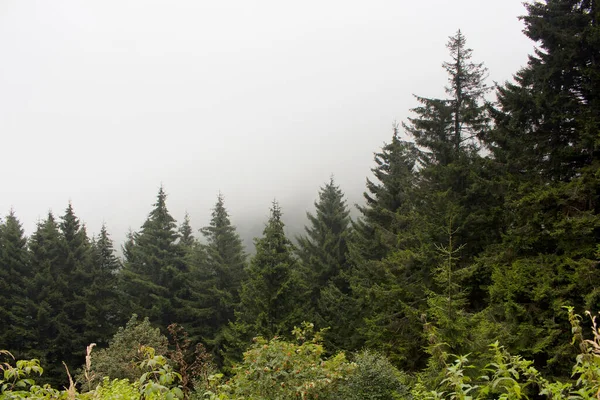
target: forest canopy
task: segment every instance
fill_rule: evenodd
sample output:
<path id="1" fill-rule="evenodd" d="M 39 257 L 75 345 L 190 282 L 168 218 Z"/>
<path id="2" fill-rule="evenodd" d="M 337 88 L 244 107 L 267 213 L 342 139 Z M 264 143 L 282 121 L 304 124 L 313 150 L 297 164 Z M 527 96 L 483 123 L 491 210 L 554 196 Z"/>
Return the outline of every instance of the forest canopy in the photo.
<path id="1" fill-rule="evenodd" d="M 134 391 L 150 383 L 130 371 L 134 361 L 164 377 L 165 394 L 190 397 L 194 389 L 235 398 L 292 398 L 330 392 L 331 398 L 409 398 L 449 398 L 451 389 L 426 397 L 455 378 L 465 390 L 468 365 L 481 369 L 495 359 L 498 374 L 500 361 L 525 374 L 533 383 L 527 390 L 551 397 L 600 384 L 599 374 L 590 379 L 588 358 L 600 356 L 595 348 L 583 333 L 578 315 L 600 309 L 600 11 L 596 1 L 548 0 L 527 4 L 524 33 L 538 46 L 511 81 L 496 86 L 487 80 L 487 69 L 460 29 L 447 40 L 448 57 L 442 65 L 448 78 L 443 98 L 415 97 L 415 105 L 406 121 L 393 127 L 389 141 L 376 152 L 358 218 L 353 219 L 343 191 L 333 177 L 318 190 L 314 211 L 307 213 L 305 230 L 295 238 L 286 236 L 285 212 L 275 200 L 252 256 L 248 256 L 221 194 L 217 197 L 208 226 L 197 229 L 187 216 L 179 224 L 168 211 L 166 189 L 161 187 L 140 229 L 129 233 L 119 257 L 107 226 L 91 237 L 70 202 L 59 216 L 50 212 L 27 238 L 15 210 L 0 221 L 0 347 L 21 360 L 37 359 L 45 372 L 35 380 L 58 387 L 70 385 L 65 364 L 76 377 L 78 391 L 84 389 L 87 345 L 96 343 L 88 369 L 123 371 L 123 390 L 139 378 Z M 167 343 L 168 328 L 174 324 L 186 330 L 186 349 L 199 345 L 194 356 L 181 353 L 181 342 Z M 299 368 L 291 389 L 273 369 L 287 370 L 293 365 L 320 365 L 309 373 Z M 181 380 L 192 359 L 197 361 L 196 387 Z M 129 351 L 133 359 L 111 369 L 111 359 Z M 136 343 L 131 337 L 147 337 L 148 343 Z M 490 394 L 474 387 L 481 399 Z M 281 354 L 303 355 L 285 360 Z M 112 387 L 107 379 L 98 389 Z M 572 346 L 573 333 L 581 346 Z"/>

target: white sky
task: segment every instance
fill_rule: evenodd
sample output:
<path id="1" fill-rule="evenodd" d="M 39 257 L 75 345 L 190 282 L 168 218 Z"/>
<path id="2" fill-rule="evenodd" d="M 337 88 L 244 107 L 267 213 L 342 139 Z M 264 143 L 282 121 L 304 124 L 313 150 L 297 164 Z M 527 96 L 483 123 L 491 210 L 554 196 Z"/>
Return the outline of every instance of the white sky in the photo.
<path id="1" fill-rule="evenodd" d="M 97 233 L 104 220 L 118 247 L 129 227 L 137 230 L 147 216 L 161 182 L 169 195 L 168 207 L 179 222 L 187 209 L 196 230 L 207 223 L 219 189 L 225 196 L 226 205 L 242 234 L 260 235 L 272 198 L 278 198 L 289 225 L 302 225 L 320 186 L 333 174 L 352 204 L 361 201 L 366 177 L 373 166 L 373 153 L 391 138 L 392 122 L 405 120 L 416 103 L 412 95 L 442 96 L 447 77 L 440 64 L 448 58 L 446 39 L 460 28 L 474 52 L 474 61 L 485 61 L 492 81 L 504 82 L 525 64 L 533 45 L 521 32 L 523 25 L 516 17 L 525 13 L 521 0 L 340 1 L 150 0 L 1 0 L 0 5 L 0 214 L 5 215 L 12 206 L 29 234 L 50 208 L 59 217 L 71 199 L 77 215 L 85 222 L 91 235 Z"/>

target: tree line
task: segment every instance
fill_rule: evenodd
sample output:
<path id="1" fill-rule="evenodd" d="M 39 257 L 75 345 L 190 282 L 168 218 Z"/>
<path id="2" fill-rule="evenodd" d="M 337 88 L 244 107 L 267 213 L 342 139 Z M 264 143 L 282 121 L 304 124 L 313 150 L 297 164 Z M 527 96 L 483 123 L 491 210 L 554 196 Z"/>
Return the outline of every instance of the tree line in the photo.
<path id="1" fill-rule="evenodd" d="M 12 210 L 0 224 L 0 346 L 23 358 L 39 357 L 48 368 L 49 380 L 65 382 L 61 360 L 74 367 L 83 364 L 86 344 L 93 342 L 102 347 L 133 313 L 164 329 L 174 321 L 187 329 L 194 341 L 204 343 L 223 368 L 238 362 L 254 336 L 286 336 L 303 321 L 311 321 L 319 328 L 327 328 L 324 339 L 330 351 L 380 350 L 396 367 L 408 372 L 435 370 L 449 353 L 480 355 L 497 338 L 511 351 L 534 361 L 536 367 L 554 376 L 569 376 L 575 350 L 569 344 L 568 305 L 577 311 L 600 310 L 600 216 L 600 45 L 599 10 L 595 1 L 549 0 L 527 4 L 524 33 L 538 45 L 511 82 L 489 87 L 484 63 L 475 62 L 461 30 L 449 38 L 445 98 L 416 97 L 417 104 L 404 124 L 394 127 L 391 139 L 374 155 L 373 179 L 368 179 L 359 218 L 353 221 L 342 190 L 332 179 L 320 188 L 313 213 L 308 213 L 304 234 L 289 239 L 284 232 L 284 213 L 275 201 L 261 237 L 255 239 L 256 254 L 248 258 L 220 194 L 208 226 L 200 230 L 203 240 L 198 240 L 187 216 L 179 226 L 166 208 L 166 194 L 161 187 L 149 216 L 138 231 L 131 232 L 123 246 L 123 259 L 117 257 L 106 226 L 94 237 L 90 237 L 70 204 L 59 218 L 50 212 L 29 238 Z"/>

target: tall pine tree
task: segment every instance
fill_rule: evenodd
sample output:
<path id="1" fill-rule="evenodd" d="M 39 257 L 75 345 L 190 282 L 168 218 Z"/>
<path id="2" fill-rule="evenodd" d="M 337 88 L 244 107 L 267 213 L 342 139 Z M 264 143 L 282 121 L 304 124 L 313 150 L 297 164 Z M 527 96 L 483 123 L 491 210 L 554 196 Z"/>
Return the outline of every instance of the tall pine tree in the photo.
<path id="1" fill-rule="evenodd" d="M 240 351 L 249 344 L 248 340 L 257 335 L 268 337 L 289 334 L 294 326 L 302 322 L 304 313 L 304 300 L 301 295 L 306 291 L 301 286 L 300 271 L 294 255 L 294 247 L 285 234 L 281 209 L 275 201 L 271 209 L 271 214 L 261 238 L 255 239 L 256 252 L 247 269 L 247 278 L 243 284 L 240 295 L 240 304 L 235 313 L 236 319 L 235 323 L 230 325 L 233 332 L 227 332 L 229 345 L 227 351 L 226 357 L 231 361 L 242 354 L 231 354 Z"/>
<path id="2" fill-rule="evenodd" d="M 86 313 L 87 305 L 86 292 L 92 283 L 92 246 L 85 229 L 74 212 L 73 205 L 69 203 L 59 225 L 61 236 L 61 242 L 62 276 L 64 288 L 63 297 L 64 302 L 63 311 L 59 316 L 65 319 L 60 323 L 70 327 L 71 336 L 62 340 L 65 347 L 65 352 L 73 352 L 72 356 L 64 360 L 69 365 L 73 367 L 82 364 L 86 346 L 89 344 L 88 325 L 91 321 L 86 320 Z"/>
<path id="3" fill-rule="evenodd" d="M 203 337 L 218 359 L 223 349 L 224 331 L 230 322 L 235 320 L 235 307 L 239 304 L 241 287 L 245 276 L 246 258 L 242 242 L 230 220 L 229 214 L 225 207 L 223 195 L 219 194 L 212 215 L 209 225 L 201 229 L 206 242 L 204 247 L 205 257 L 198 266 L 198 282 L 201 295 L 200 303 L 202 309 L 206 310 L 205 316 L 201 320 L 204 327 Z"/>
<path id="4" fill-rule="evenodd" d="M 131 235 L 125 245 L 125 253 L 126 257 L 121 276 L 122 289 L 128 302 L 128 311 L 149 318 L 152 323 L 164 328 L 174 322 L 178 322 L 179 302 L 176 296 L 179 291 L 184 290 L 186 284 L 185 275 L 187 268 L 184 262 L 184 253 L 180 245 L 176 222 L 169 212 L 166 205 L 166 194 L 161 186 L 159 190 L 154 208 L 142 226 L 140 231 Z"/>
<path id="5" fill-rule="evenodd" d="M 92 244 L 91 284 L 85 290 L 87 329 L 86 336 L 90 342 L 96 343 L 102 347 L 108 345 L 108 341 L 128 316 L 123 315 L 121 296 L 118 287 L 118 275 L 122 266 L 120 261 L 116 255 L 112 239 L 103 223 L 99 234 Z"/>
<path id="6" fill-rule="evenodd" d="M 304 318 L 312 321 L 321 327 L 330 327 L 326 337 L 331 343 L 331 347 L 335 347 L 344 341 L 343 336 L 347 335 L 347 325 L 340 318 L 340 302 L 350 293 L 347 275 L 349 265 L 348 258 L 348 243 L 351 226 L 351 221 L 343 193 L 332 177 L 328 183 L 320 190 L 318 200 L 315 204 L 315 214 L 307 213 L 309 225 L 305 227 L 305 235 L 298 237 L 298 253 L 303 272 L 303 277 L 309 290 L 311 313 Z"/>
<path id="7" fill-rule="evenodd" d="M 44 381 L 56 384 L 65 384 L 68 379 L 61 364 L 62 361 L 68 361 L 70 350 L 64 348 L 69 346 L 71 338 L 74 333 L 69 324 L 65 311 L 66 294 L 68 290 L 68 280 L 67 273 L 64 269 L 65 263 L 62 238 L 56 221 L 52 213 L 48 213 L 46 220 L 40 221 L 29 242 L 32 269 L 34 274 L 33 278 L 29 283 L 28 290 L 36 305 L 32 315 L 35 315 L 35 341 L 32 347 L 31 356 L 39 359 L 45 367 Z"/>
<path id="8" fill-rule="evenodd" d="M 600 84 L 600 10 L 596 1 L 549 0 L 526 5 L 529 14 L 522 18 L 526 25 L 525 34 L 539 46 L 525 68 L 518 72 L 514 81 L 499 88 L 497 109 L 493 111 L 496 127 L 486 138 L 497 162 L 504 168 L 504 185 L 512 189 L 506 196 L 506 231 L 502 245 L 489 248 L 487 262 L 494 267 L 490 312 L 492 318 L 501 322 L 505 335 L 503 339 L 511 349 L 535 360 L 538 366 L 546 368 L 557 375 L 571 372 L 562 367 L 573 354 L 573 349 L 568 344 L 568 322 L 564 306 L 574 306 L 578 312 L 600 309 L 600 279 L 597 273 L 597 244 L 600 239 L 599 197 L 600 189 L 599 167 L 600 95 L 598 88 Z"/>
<path id="9" fill-rule="evenodd" d="M 28 283 L 33 277 L 27 247 L 27 241 L 23 229 L 12 209 L 0 227 L 0 294 L 0 341 L 4 349 L 11 351 L 15 357 L 24 357 L 35 339 L 33 333 L 35 329 L 31 312 L 34 308 L 33 300 L 29 296 L 27 289 Z"/>
<path id="10" fill-rule="evenodd" d="M 382 351 L 396 363 L 410 369 L 419 364 L 421 343 L 419 333 L 418 313 L 414 311 L 414 303 L 422 298 L 422 289 L 418 284 L 423 278 L 420 270 L 414 268 L 415 264 L 410 248 L 414 245 L 415 239 L 410 231 L 415 207 L 414 191 L 419 181 L 417 170 L 418 151 L 413 144 L 400 139 L 398 129 L 394 127 L 392 141 L 384 146 L 381 152 L 375 155 L 376 167 L 372 170 L 377 181 L 367 180 L 366 206 L 359 208 L 364 217 L 356 223 L 350 246 L 350 258 L 352 265 L 350 280 L 355 314 L 350 324 L 354 324 L 358 336 L 348 344 L 352 349 L 364 344 Z"/>

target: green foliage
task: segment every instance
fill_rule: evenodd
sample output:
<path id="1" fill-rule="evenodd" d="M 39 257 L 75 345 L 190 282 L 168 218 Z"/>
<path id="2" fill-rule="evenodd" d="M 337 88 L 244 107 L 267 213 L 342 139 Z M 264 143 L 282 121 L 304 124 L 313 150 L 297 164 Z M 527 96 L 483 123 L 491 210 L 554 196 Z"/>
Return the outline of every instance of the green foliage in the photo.
<path id="1" fill-rule="evenodd" d="M 530 58 L 527 66 L 517 73 L 514 81 L 499 88 L 497 109 L 493 110 L 496 127 L 485 137 L 495 159 L 504 172 L 502 179 L 507 190 L 505 203 L 506 229 L 501 245 L 488 248 L 485 261 L 493 272 L 493 281 L 490 287 L 491 303 L 490 316 L 504 325 L 508 332 L 505 342 L 510 350 L 533 358 L 538 367 L 555 375 L 569 374 L 567 361 L 574 353 L 564 345 L 568 336 L 561 327 L 568 317 L 561 307 L 571 305 L 578 309 L 597 309 L 600 305 L 600 298 L 597 288 L 600 282 L 596 269 L 598 260 L 595 250 L 600 237 L 600 224 L 598 195 L 600 186 L 599 154 L 600 102 L 596 88 L 599 82 L 600 70 L 596 55 L 600 47 L 597 3 L 589 1 L 549 0 L 527 4 L 528 15 L 522 18 L 525 23 L 525 34 L 535 42 L 538 50 Z"/>
<path id="2" fill-rule="evenodd" d="M 296 260 L 293 253 L 294 249 L 292 244 L 285 235 L 281 209 L 275 201 L 271 210 L 271 215 L 261 238 L 255 240 L 257 251 L 247 270 L 248 277 L 242 286 L 240 307 L 236 312 L 236 323 L 231 325 L 232 331 L 232 337 L 238 337 L 230 341 L 231 345 L 237 346 L 256 335 L 262 335 L 270 337 L 290 331 L 302 318 L 304 302 L 302 296 L 305 291 L 301 285 L 301 281 Z M 235 351 L 233 346 L 231 350 Z"/>
<path id="3" fill-rule="evenodd" d="M 152 347 L 155 354 L 166 356 L 168 349 L 168 341 L 166 337 L 160 333 L 160 329 L 152 326 L 148 318 L 139 321 L 137 315 L 133 315 L 128 322 L 125 327 L 120 327 L 110 341 L 108 348 L 98 350 L 93 353 L 91 359 L 91 370 L 93 374 L 90 380 L 92 387 L 104 377 L 108 376 L 114 379 L 128 379 L 132 382 L 140 378 L 142 373 L 137 365 L 141 360 L 139 350 L 141 346 Z M 78 381 L 83 383 L 88 381 L 82 372 L 78 377 Z"/>
<path id="4" fill-rule="evenodd" d="M 118 274 L 122 266 L 121 262 L 116 256 L 112 241 L 105 225 L 102 225 L 99 235 L 92 243 L 92 258 L 90 274 L 90 284 L 85 288 L 86 316 L 86 332 L 85 336 L 89 342 L 97 343 L 101 347 L 107 346 L 109 338 L 114 335 L 117 328 L 124 319 L 120 294 L 118 290 Z"/>
<path id="5" fill-rule="evenodd" d="M 319 191 L 319 200 L 315 204 L 316 214 L 306 213 L 310 224 L 305 227 L 306 234 L 297 238 L 298 244 L 297 251 L 303 272 L 303 278 L 310 294 L 310 317 L 318 326 L 330 328 L 327 333 L 327 341 L 335 347 L 340 345 L 346 341 L 348 325 L 340 321 L 340 303 L 349 295 L 350 290 L 346 275 L 349 266 L 348 259 L 348 243 L 350 232 L 350 223 L 349 212 L 342 192 L 332 179 Z"/>
<path id="6" fill-rule="evenodd" d="M 77 365 L 83 363 L 83 353 L 86 343 L 83 335 L 85 327 L 85 303 L 83 299 L 83 292 L 86 282 L 85 276 L 90 247 L 85 231 L 74 214 L 70 204 L 59 226 L 52 213 L 49 213 L 47 219 L 39 223 L 29 243 L 32 266 L 34 277 L 29 283 L 30 295 L 36 307 L 30 311 L 35 317 L 36 332 L 35 347 L 28 355 L 39 359 L 48 366 L 43 381 L 59 384 L 67 382 L 67 377 L 60 362 L 64 361 L 71 365 Z"/>
<path id="7" fill-rule="evenodd" d="M 168 400 L 185 398 L 182 389 L 175 384 L 181 380 L 181 375 L 173 370 L 164 356 L 156 355 L 155 350 L 151 347 L 141 346 L 140 351 L 144 358 L 139 366 L 143 373 L 138 380 L 140 391 L 143 399 L 163 399 Z"/>
<path id="8" fill-rule="evenodd" d="M 121 274 L 121 287 L 127 298 L 130 312 L 149 318 L 152 323 L 165 327 L 174 322 L 178 322 L 178 316 L 185 313 L 185 304 L 178 296 L 186 294 L 187 276 L 187 267 L 184 262 L 184 250 L 179 243 L 179 235 L 175 221 L 166 207 L 166 194 L 161 186 L 157 196 L 157 200 L 147 219 L 142 226 L 140 232 L 132 234 L 125 250 L 126 259 Z"/>
<path id="9" fill-rule="evenodd" d="M 35 309 L 35 305 L 29 296 L 28 283 L 33 277 L 33 273 L 27 248 L 27 241 L 21 224 L 12 210 L 0 226 L 0 343 L 14 354 L 21 355 L 29 349 L 35 337 L 35 327 L 29 317 L 31 312 Z"/>
<path id="10" fill-rule="evenodd" d="M 522 357 L 509 354 L 507 350 L 497 342 L 490 345 L 487 355 L 488 362 L 485 367 L 478 369 L 470 364 L 467 356 L 459 356 L 451 363 L 443 368 L 443 375 L 441 379 L 427 382 L 423 380 L 413 387 L 412 394 L 415 400 L 424 399 L 486 399 L 490 398 L 507 400 L 512 399 L 525 399 L 535 397 L 553 399 L 595 399 L 600 390 L 600 332 L 595 317 L 591 318 L 592 324 L 592 339 L 585 339 L 580 323 L 581 317 L 575 314 L 572 308 L 567 309 L 572 328 L 573 343 L 578 345 L 580 353 L 576 358 L 576 362 L 572 369 L 574 381 L 548 380 L 533 366 L 533 362 Z"/>
<path id="11" fill-rule="evenodd" d="M 334 393 L 337 385 L 349 374 L 355 369 L 355 365 L 347 362 L 342 352 L 326 360 L 323 357 L 325 350 L 322 344 L 322 332 L 318 332 L 313 335 L 313 324 L 304 322 L 300 328 L 296 327 L 293 332 L 297 342 L 286 342 L 277 337 L 267 341 L 261 337 L 255 337 L 254 343 L 248 351 L 244 353 L 244 361 L 234 367 L 234 375 L 229 381 L 219 386 L 217 393 L 212 393 L 210 398 L 283 399 L 294 399 L 299 398 L 306 399 L 327 398 L 328 394 Z"/>
<path id="12" fill-rule="evenodd" d="M 240 303 L 240 292 L 242 283 L 245 277 L 246 259 L 242 242 L 235 228 L 231 223 L 229 216 L 224 204 L 224 197 L 219 193 L 209 225 L 200 229 L 207 243 L 195 249 L 196 253 L 192 263 L 191 280 L 195 282 L 194 291 L 196 297 L 193 305 L 196 311 L 195 317 L 188 325 L 192 336 L 203 341 L 208 347 L 218 363 L 222 363 L 221 353 L 224 349 L 226 330 L 230 321 L 235 321 L 235 307 Z"/>
<path id="13" fill-rule="evenodd" d="M 112 380 L 108 377 L 104 377 L 102 381 L 88 397 L 92 399 L 103 399 L 126 400 L 136 400 L 140 399 L 140 395 L 137 382 L 133 384 L 126 379 L 114 379 Z"/>
<path id="14" fill-rule="evenodd" d="M 392 365 L 387 358 L 380 354 L 369 350 L 364 350 L 356 355 L 354 362 L 356 366 L 355 370 L 348 376 L 347 380 L 341 383 L 337 392 L 333 398 L 345 399 L 349 400 L 402 399 L 408 398 L 409 394 L 409 389 L 407 385 L 409 382 L 409 378 Z"/>
<path id="15" fill-rule="evenodd" d="M 416 173 L 417 151 L 413 144 L 400 140 L 397 127 L 395 127 L 391 143 L 387 144 L 374 156 L 377 167 L 372 170 L 378 182 L 367 180 L 367 191 L 364 195 L 368 205 L 359 208 L 364 217 L 355 224 L 349 245 L 351 268 L 348 274 L 354 304 L 344 304 L 344 310 L 349 310 L 347 324 L 351 340 L 344 343 L 346 349 L 357 349 L 365 343 L 393 358 L 395 363 L 406 360 L 414 367 L 420 360 L 413 349 L 421 350 L 418 338 L 419 322 L 412 319 L 416 314 L 411 304 L 422 297 L 422 290 L 412 283 L 423 280 L 422 270 L 414 269 L 414 253 L 406 248 L 415 238 L 405 233 L 412 222 L 413 192 L 418 181 Z"/>
<path id="16" fill-rule="evenodd" d="M 142 354 L 142 361 L 138 364 L 142 374 L 138 380 L 133 383 L 126 379 L 112 379 L 105 377 L 95 389 L 84 393 L 78 393 L 72 381 L 69 388 L 61 391 L 54 389 L 49 385 L 40 386 L 30 377 L 33 373 L 40 375 L 44 372 L 37 360 L 17 360 L 14 367 L 9 362 L 0 363 L 0 370 L 2 374 L 0 381 L 0 399 L 80 399 L 84 400 L 101 399 L 121 399 L 125 400 L 150 399 L 162 400 L 183 399 L 184 395 L 177 383 L 181 380 L 181 376 L 171 368 L 163 356 L 157 356 L 152 348 L 143 346 L 140 350 Z M 0 350 L 0 355 L 6 355 L 13 357 L 10 353 Z"/>

